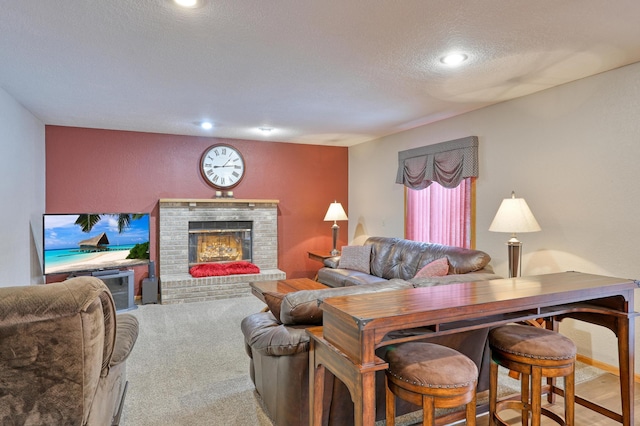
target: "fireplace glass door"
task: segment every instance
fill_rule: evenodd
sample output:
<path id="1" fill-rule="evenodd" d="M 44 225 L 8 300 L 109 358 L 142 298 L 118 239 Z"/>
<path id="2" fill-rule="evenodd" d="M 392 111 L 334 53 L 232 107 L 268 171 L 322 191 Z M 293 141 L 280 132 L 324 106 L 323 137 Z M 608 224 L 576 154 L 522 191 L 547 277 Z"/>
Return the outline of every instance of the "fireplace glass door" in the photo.
<path id="1" fill-rule="evenodd" d="M 252 262 L 252 221 L 206 221 L 204 222 L 189 222 L 189 266 L 205 263 L 226 262 L 243 260 Z"/>

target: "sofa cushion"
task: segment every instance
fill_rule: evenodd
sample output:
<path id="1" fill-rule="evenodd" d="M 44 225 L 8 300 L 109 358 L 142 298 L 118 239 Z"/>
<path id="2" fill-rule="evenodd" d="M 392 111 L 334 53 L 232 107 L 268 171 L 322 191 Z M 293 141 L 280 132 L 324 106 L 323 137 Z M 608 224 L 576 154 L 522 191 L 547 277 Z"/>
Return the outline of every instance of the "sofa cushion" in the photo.
<path id="1" fill-rule="evenodd" d="M 384 282 L 389 281 L 385 279 L 378 277 L 374 275 L 360 273 L 356 273 L 345 277 L 343 283 L 345 287 L 349 286 L 353 286 L 368 285 L 373 283 Z"/>
<path id="2" fill-rule="evenodd" d="M 264 292 L 263 294 L 265 302 L 275 318 L 280 322 L 280 317 L 281 305 L 284 298 L 286 294 L 278 292 Z"/>
<path id="3" fill-rule="evenodd" d="M 363 246 L 343 246 L 341 255 L 338 266 L 339 268 L 353 270 L 368 274 L 370 273 L 371 245 L 365 245 Z"/>
<path id="4" fill-rule="evenodd" d="M 501 279 L 502 277 L 484 269 L 483 270 L 471 273 L 463 274 L 452 274 L 440 277 L 415 277 L 409 280 L 416 288 L 421 287 L 427 287 L 452 284 L 461 283 L 490 280 L 497 279 Z"/>
<path id="5" fill-rule="evenodd" d="M 377 276 L 347 269 L 335 269 L 326 267 L 320 269 L 318 272 L 318 281 L 327 286 L 336 288 L 357 285 L 368 284 L 376 282 L 387 281 L 386 279 L 378 277 Z"/>
<path id="6" fill-rule="evenodd" d="M 361 272 L 344 269 L 335 269 L 331 267 L 324 267 L 318 270 L 317 277 L 318 282 L 328 286 L 336 288 L 345 286 L 345 281 L 347 277 L 355 274 L 364 275 L 369 275 Z"/>
<path id="7" fill-rule="evenodd" d="M 491 260 L 490 256 L 486 253 L 481 251 L 437 244 L 425 243 L 425 249 L 418 265 L 418 270 L 435 260 L 444 257 L 448 259 L 450 267 L 449 274 L 464 274 L 477 271 L 483 269 Z"/>
<path id="8" fill-rule="evenodd" d="M 369 284 L 365 286 L 354 286 L 316 290 L 305 290 L 289 293 L 284 298 L 281 306 L 280 319 L 283 324 L 322 324 L 322 310 L 318 303 L 328 297 L 335 297 L 348 295 L 378 292 L 413 288 L 412 284 L 403 280 L 390 280 L 381 282 Z"/>
<path id="9" fill-rule="evenodd" d="M 449 270 L 449 263 L 447 258 L 443 257 L 427 264 L 421 269 L 417 272 L 414 278 L 427 277 L 441 277 L 447 275 Z"/>
<path id="10" fill-rule="evenodd" d="M 364 245 L 372 245 L 371 264 L 371 274 L 382 278 L 389 279 L 385 275 L 385 271 L 389 263 L 390 256 L 395 246 L 399 239 L 395 238 L 379 237 L 370 237 L 365 241 Z"/>

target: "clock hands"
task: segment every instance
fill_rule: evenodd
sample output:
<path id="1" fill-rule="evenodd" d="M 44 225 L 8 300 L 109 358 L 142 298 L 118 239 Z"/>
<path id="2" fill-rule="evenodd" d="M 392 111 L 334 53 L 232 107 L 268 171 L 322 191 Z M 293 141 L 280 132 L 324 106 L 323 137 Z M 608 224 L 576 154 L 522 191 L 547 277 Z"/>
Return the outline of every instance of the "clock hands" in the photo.
<path id="1" fill-rule="evenodd" d="M 233 164 L 227 164 L 232 160 L 228 160 L 225 164 L 221 165 L 213 165 L 212 168 L 227 168 L 231 167 L 232 168 L 239 169 L 243 168 L 239 165 Z"/>

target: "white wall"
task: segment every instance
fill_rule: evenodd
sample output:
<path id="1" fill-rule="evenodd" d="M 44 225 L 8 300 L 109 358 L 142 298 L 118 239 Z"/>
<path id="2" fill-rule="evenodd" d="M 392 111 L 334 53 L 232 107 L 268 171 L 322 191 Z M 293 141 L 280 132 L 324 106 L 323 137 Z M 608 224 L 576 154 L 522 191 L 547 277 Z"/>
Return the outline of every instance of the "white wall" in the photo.
<path id="1" fill-rule="evenodd" d="M 25 285 L 43 283 L 41 268 L 42 236 L 42 215 L 45 209 L 45 126 L 10 95 L 0 87 L 0 198 L 2 206 L 0 210 L 0 286 Z"/>
<path id="2" fill-rule="evenodd" d="M 403 186 L 395 184 L 398 151 L 472 135 L 479 136 L 480 173 L 477 183 L 476 247 L 491 254 L 493 267 L 499 275 L 507 276 L 507 234 L 488 232 L 488 228 L 502 199 L 508 197 L 513 190 L 527 201 L 542 228 L 542 232 L 519 235 L 524 250 L 522 272 L 526 275 L 572 270 L 627 278 L 640 279 L 637 241 L 640 237 L 640 186 L 638 182 L 638 167 L 640 156 L 640 62 L 632 65 L 514 100 L 489 107 L 350 148 L 349 237 L 351 242 L 359 243 L 370 235 L 403 237 Z M 565 321 L 560 329 L 578 343 L 580 354 L 613 365 L 618 365 L 615 339 L 612 332 L 578 323 Z"/>

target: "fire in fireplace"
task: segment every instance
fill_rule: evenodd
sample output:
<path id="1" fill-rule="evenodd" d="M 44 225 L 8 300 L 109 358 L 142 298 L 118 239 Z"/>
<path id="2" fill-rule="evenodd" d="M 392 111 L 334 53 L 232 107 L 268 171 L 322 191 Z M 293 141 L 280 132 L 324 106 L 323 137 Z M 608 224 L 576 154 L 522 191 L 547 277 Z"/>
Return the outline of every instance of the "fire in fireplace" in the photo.
<path id="1" fill-rule="evenodd" d="M 196 222 L 189 222 L 189 266 L 205 263 L 238 261 L 239 260 L 252 261 L 252 221 L 200 221 Z"/>

